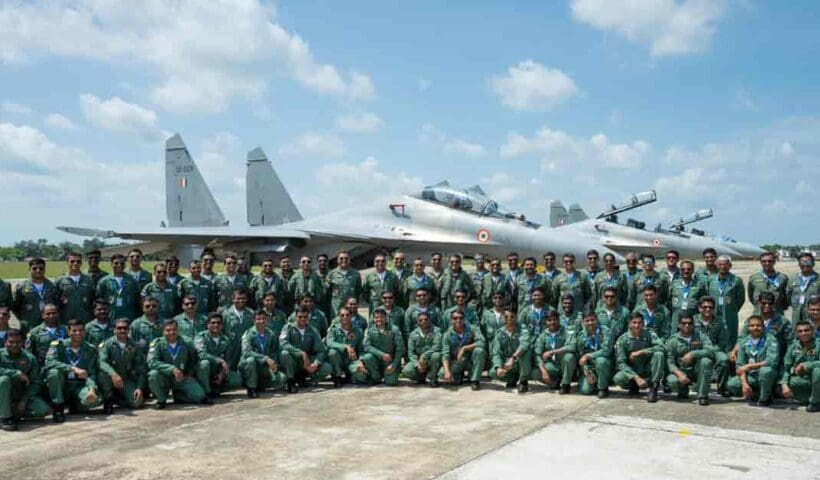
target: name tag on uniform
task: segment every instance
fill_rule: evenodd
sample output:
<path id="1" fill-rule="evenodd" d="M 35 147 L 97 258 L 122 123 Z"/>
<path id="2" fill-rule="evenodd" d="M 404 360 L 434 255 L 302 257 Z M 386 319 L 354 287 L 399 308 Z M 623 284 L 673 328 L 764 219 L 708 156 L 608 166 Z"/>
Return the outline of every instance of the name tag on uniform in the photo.
<path id="1" fill-rule="evenodd" d="M 724 299 L 723 297 L 719 297 L 718 300 L 718 306 L 723 306 L 724 304 Z"/>
<path id="2" fill-rule="evenodd" d="M 801 295 L 799 299 L 799 304 L 804 306 L 806 298 L 805 295 Z"/>
<path id="3" fill-rule="evenodd" d="M 122 307 L 123 305 L 123 299 L 121 298 L 117 298 L 115 304 L 118 307 Z"/>

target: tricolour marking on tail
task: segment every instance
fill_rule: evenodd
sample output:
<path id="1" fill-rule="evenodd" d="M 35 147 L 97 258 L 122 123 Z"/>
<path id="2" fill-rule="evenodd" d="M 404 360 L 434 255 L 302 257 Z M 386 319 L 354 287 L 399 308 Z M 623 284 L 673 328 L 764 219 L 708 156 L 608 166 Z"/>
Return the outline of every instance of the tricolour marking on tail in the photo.
<path id="1" fill-rule="evenodd" d="M 550 227 L 557 228 L 555 227 L 560 227 L 569 223 L 569 216 L 566 209 L 563 204 L 560 200 L 555 200 L 550 203 L 550 214 L 549 219 L 550 223 Z"/>
<path id="2" fill-rule="evenodd" d="M 185 145 L 180 135 L 176 133 L 166 141 L 166 154 L 165 158 L 166 174 L 166 210 L 169 227 L 217 226 L 225 225 L 227 222 L 220 208 Z"/>

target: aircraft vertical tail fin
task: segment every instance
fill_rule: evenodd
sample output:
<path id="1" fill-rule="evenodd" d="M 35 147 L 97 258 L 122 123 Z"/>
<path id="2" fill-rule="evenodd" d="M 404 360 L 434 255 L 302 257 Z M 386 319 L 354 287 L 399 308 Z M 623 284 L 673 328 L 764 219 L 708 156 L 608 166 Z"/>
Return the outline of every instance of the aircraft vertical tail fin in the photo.
<path id="1" fill-rule="evenodd" d="M 559 227 L 565 225 L 569 223 L 569 216 L 566 209 L 563 204 L 560 200 L 555 200 L 550 203 L 550 227 Z"/>
<path id="2" fill-rule="evenodd" d="M 575 223 L 583 221 L 589 218 L 585 212 L 582 208 L 577 202 L 569 206 L 569 223 Z"/>
<path id="3" fill-rule="evenodd" d="M 261 147 L 258 147 L 248 152 L 247 159 L 246 194 L 247 206 L 247 219 L 250 226 L 265 225 L 277 225 L 302 220 L 302 216 L 272 166 Z"/>
<path id="4" fill-rule="evenodd" d="M 214 226 L 226 225 L 227 221 L 179 134 L 175 134 L 166 141 L 165 165 L 166 169 L 166 210 L 169 227 Z"/>

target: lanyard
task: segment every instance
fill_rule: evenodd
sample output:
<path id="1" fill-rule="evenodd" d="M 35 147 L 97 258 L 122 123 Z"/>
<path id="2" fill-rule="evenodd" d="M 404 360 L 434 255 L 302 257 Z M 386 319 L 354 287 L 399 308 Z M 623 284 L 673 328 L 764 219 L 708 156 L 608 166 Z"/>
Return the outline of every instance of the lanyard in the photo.
<path id="1" fill-rule="evenodd" d="M 751 338 L 747 342 L 747 347 L 749 348 L 750 354 L 753 360 L 756 360 L 759 354 L 761 354 L 765 348 L 765 336 L 760 338 L 757 342 L 753 342 Z"/>
<path id="2" fill-rule="evenodd" d="M 761 275 L 768 285 L 770 285 L 774 287 L 775 288 L 779 288 L 780 283 L 778 279 L 778 275 L 776 271 L 772 277 L 770 277 L 765 273 L 765 272 L 761 270 Z"/>
<path id="3" fill-rule="evenodd" d="M 597 351 L 599 349 L 600 343 L 601 329 L 599 325 L 596 329 L 595 334 L 591 337 L 587 335 L 584 342 L 585 347 L 593 351 Z"/>
<path id="4" fill-rule="evenodd" d="M 260 354 L 265 352 L 265 346 L 267 343 L 267 335 L 265 334 L 258 334 L 257 332 L 256 339 Z"/>
<path id="5" fill-rule="evenodd" d="M 550 349 L 553 350 L 556 348 L 558 340 L 558 336 L 559 332 L 554 332 L 556 333 L 549 332 L 549 337 Z"/>
<path id="6" fill-rule="evenodd" d="M 641 313 L 644 319 L 645 325 L 645 326 L 650 327 L 654 325 L 655 315 L 654 313 L 651 313 L 647 310 L 643 310 Z"/>
<path id="7" fill-rule="evenodd" d="M 168 351 L 175 361 L 181 349 L 182 345 L 181 343 L 177 343 L 173 348 L 169 343 L 168 347 Z"/>
<path id="8" fill-rule="evenodd" d="M 72 348 L 69 347 L 66 351 L 66 355 L 67 359 L 72 366 L 76 367 L 82 359 L 81 349 L 75 353 Z"/>
<path id="9" fill-rule="evenodd" d="M 817 274 L 813 274 L 805 278 L 803 275 L 798 275 L 799 288 L 801 293 L 805 293 L 812 281 L 813 281 L 817 278 Z"/>
<path id="10" fill-rule="evenodd" d="M 688 285 L 683 282 L 681 282 L 682 296 L 685 301 L 688 297 L 690 293 L 691 287 L 691 280 Z"/>
<path id="11" fill-rule="evenodd" d="M 46 332 L 51 339 L 53 340 L 57 340 L 66 338 L 66 337 L 63 332 L 63 331 L 58 328 L 54 328 L 54 329 L 47 327 L 46 328 Z"/>
<path id="12" fill-rule="evenodd" d="M 718 289 L 721 296 L 723 296 L 724 295 L 727 288 L 727 285 L 732 278 L 730 273 L 730 275 L 725 278 L 727 279 L 720 279 L 720 277 L 718 277 Z"/>

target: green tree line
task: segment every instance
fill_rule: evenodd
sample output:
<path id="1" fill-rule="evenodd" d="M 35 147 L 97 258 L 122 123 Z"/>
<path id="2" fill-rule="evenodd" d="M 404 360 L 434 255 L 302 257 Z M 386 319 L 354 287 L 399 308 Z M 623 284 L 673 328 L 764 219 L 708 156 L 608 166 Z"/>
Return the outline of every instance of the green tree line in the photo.
<path id="1" fill-rule="evenodd" d="M 805 250 L 816 251 L 820 250 L 820 244 L 802 245 L 791 245 L 771 244 L 760 246 L 765 250 L 773 252 L 776 252 L 782 249 L 789 252 L 790 256 L 795 257 Z"/>
<path id="2" fill-rule="evenodd" d="M 107 244 L 102 240 L 97 238 L 85 239 L 82 244 L 66 241 L 55 244 L 41 238 L 36 240 L 25 240 L 19 241 L 10 246 L 0 246 L 0 261 L 22 261 L 29 258 L 38 257 L 50 260 L 65 260 L 67 256 L 70 252 L 79 252 L 84 253 L 91 250 L 100 249 L 118 245 L 116 244 Z"/>

